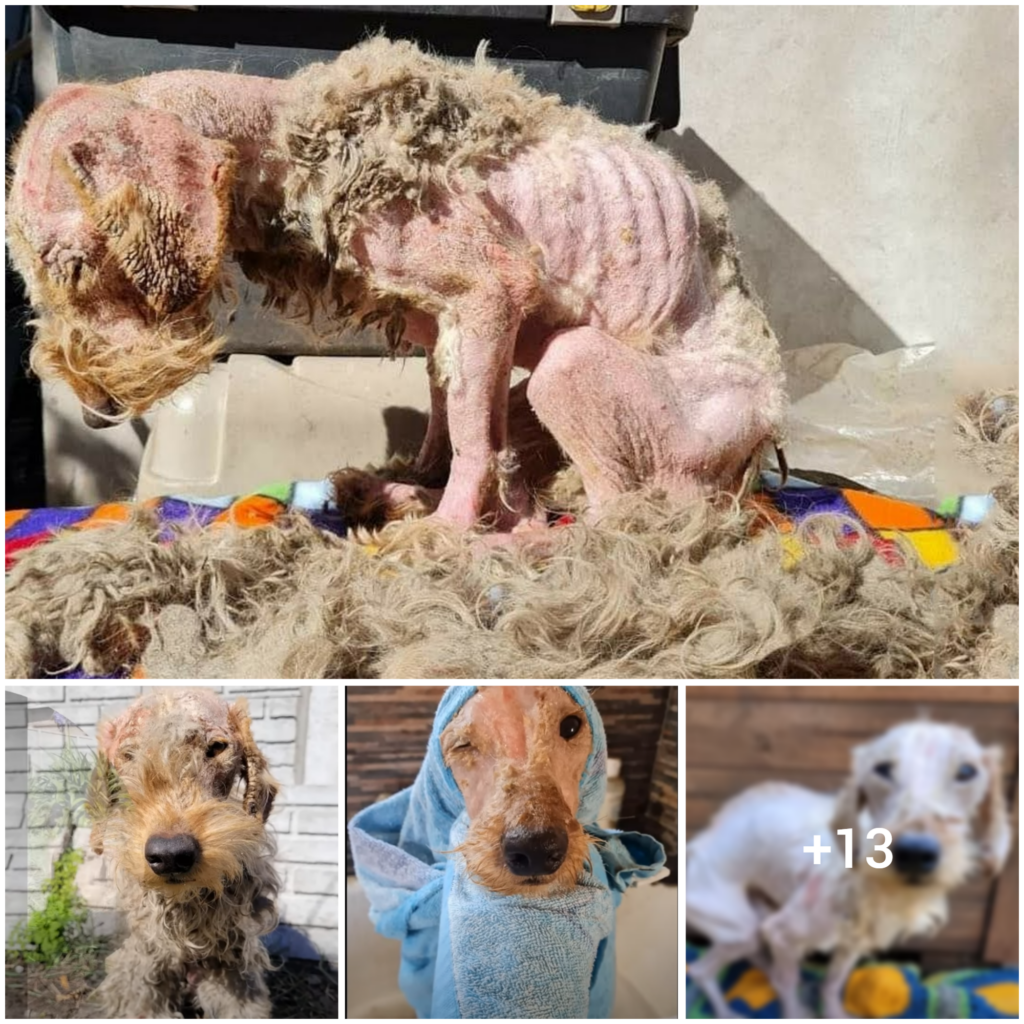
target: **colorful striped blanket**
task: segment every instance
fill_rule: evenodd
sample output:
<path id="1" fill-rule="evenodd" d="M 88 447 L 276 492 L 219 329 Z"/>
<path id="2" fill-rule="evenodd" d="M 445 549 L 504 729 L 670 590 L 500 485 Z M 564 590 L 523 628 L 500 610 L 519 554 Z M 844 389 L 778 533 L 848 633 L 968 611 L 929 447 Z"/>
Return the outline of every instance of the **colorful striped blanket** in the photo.
<path id="1" fill-rule="evenodd" d="M 877 1019 L 1019 1019 L 1019 973 L 1017 968 L 982 968 L 943 973 L 922 979 L 917 966 L 891 963 L 868 963 L 854 970 L 846 984 L 845 1009 L 855 1017 Z M 780 1005 L 765 973 L 742 960 L 726 969 L 719 980 L 731 1008 L 744 1017 L 755 1019 L 771 1019 L 780 1017 Z M 702 992 L 687 976 L 685 1016 L 689 1019 L 713 1019 L 714 1015 Z M 805 965 L 801 972 L 802 998 L 814 1007 L 826 969 L 822 966 Z M 688 964 L 699 958 L 703 950 L 688 942 L 686 950 Z"/>
<path id="2" fill-rule="evenodd" d="M 882 557 L 897 565 L 904 559 L 896 539 L 903 536 L 925 565 L 939 572 L 957 559 L 959 533 L 981 521 L 994 503 L 990 496 L 971 496 L 948 500 L 935 510 L 854 486 L 844 486 L 793 475 L 783 488 L 777 475 L 766 471 L 752 499 L 764 514 L 762 518 L 775 524 L 783 536 L 784 550 L 791 563 L 799 560 L 802 551 L 794 528 L 811 514 L 836 512 L 850 517 L 864 528 Z M 328 481 L 304 481 L 271 485 L 246 496 L 214 499 L 165 496 L 140 503 L 157 514 L 158 521 L 166 526 L 166 542 L 173 543 L 176 528 L 189 525 L 212 529 L 223 523 L 252 529 L 271 525 L 283 514 L 299 511 L 320 528 L 344 537 L 347 531 L 345 520 L 335 505 Z M 6 512 L 6 563 L 8 569 L 23 552 L 67 530 L 100 529 L 126 521 L 136 506 L 130 501 L 93 506 L 20 510 Z M 561 516 L 551 524 L 555 527 L 573 521 L 571 516 Z M 847 530 L 852 544 L 855 530 Z"/>

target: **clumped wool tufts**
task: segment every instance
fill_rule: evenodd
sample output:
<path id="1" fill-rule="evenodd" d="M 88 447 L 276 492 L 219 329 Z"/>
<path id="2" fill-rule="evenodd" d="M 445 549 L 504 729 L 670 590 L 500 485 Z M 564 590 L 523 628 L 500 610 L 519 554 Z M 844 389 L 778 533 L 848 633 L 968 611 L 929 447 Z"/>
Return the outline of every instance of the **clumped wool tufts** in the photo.
<path id="1" fill-rule="evenodd" d="M 265 287 L 265 303 L 285 315 L 313 323 L 316 310 L 323 308 L 334 326 L 381 327 L 391 352 L 400 350 L 405 323 L 404 302 L 393 283 L 385 295 L 371 291 L 351 251 L 352 236 L 367 217 L 403 200 L 419 209 L 442 209 L 450 196 L 485 189 L 487 173 L 535 143 L 558 136 L 594 138 L 629 146 L 647 147 L 640 129 L 605 122 L 583 106 L 563 104 L 559 96 L 542 93 L 524 84 L 516 73 L 489 62 L 482 42 L 472 63 L 449 60 L 420 50 L 412 43 L 379 35 L 341 53 L 333 62 L 310 65 L 288 81 L 289 97 L 275 133 L 274 152 L 287 169 L 280 195 L 264 210 L 266 196 L 242 194 L 238 202 L 268 235 L 284 230 L 274 253 L 241 253 L 238 259 L 247 277 Z M 416 295 L 417 304 L 429 310 L 430 296 Z"/>
<path id="2" fill-rule="evenodd" d="M 500 68 L 486 61 L 486 43 L 481 44 L 471 65 L 424 53 L 409 41 L 390 41 L 381 34 L 343 53 L 331 64 L 313 64 L 290 79 L 293 100 L 281 119 L 278 147 L 290 167 L 284 185 L 286 212 L 337 269 L 357 269 L 348 247 L 359 220 L 401 198 L 421 207 L 426 199 L 483 187 L 484 172 L 512 158 L 524 147 L 562 133 L 643 144 L 638 130 L 607 123 L 585 108 L 563 104 L 558 96 L 541 93 L 525 85 L 514 71 Z"/>
<path id="3" fill-rule="evenodd" d="M 448 677 L 915 678 L 1003 678 L 1017 675 L 1018 533 L 1018 401 L 1016 392 L 975 396 L 961 404 L 959 436 L 963 453 L 994 473 L 998 508 L 981 527 L 964 535 L 959 562 L 938 574 L 917 563 L 908 545 L 904 567 L 887 564 L 863 534 L 852 545 L 838 543 L 844 519 L 829 514 L 809 518 L 796 533 L 807 554 L 791 565 L 779 535 L 767 527 L 751 535 L 758 512 L 748 505 L 699 503 L 681 509 L 650 493 L 625 496 L 597 525 L 579 524 L 554 530 L 544 554 L 505 550 L 474 554 L 470 535 L 429 522 L 392 523 L 378 535 L 379 553 L 319 531 L 300 516 L 264 529 L 184 529 L 173 544 L 160 543 L 157 524 L 143 509 L 126 525 L 63 535 L 22 555 L 7 579 L 7 675 L 22 679 L 78 663 L 95 674 L 141 665 L 148 677 Z"/>

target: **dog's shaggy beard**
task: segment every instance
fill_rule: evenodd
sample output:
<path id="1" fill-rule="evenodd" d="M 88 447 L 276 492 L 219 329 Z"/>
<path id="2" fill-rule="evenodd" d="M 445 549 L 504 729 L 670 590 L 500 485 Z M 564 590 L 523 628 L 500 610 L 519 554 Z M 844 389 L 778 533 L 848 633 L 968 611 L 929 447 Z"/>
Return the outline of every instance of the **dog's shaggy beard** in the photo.
<path id="1" fill-rule="evenodd" d="M 122 347 L 85 328 L 74 325 L 58 316 L 45 316 L 30 323 L 38 330 L 30 352 L 30 366 L 40 379 L 62 379 L 71 386 L 85 406 L 89 407 L 83 396 L 100 392 L 114 401 L 122 412 L 108 418 L 115 422 L 139 415 L 198 374 L 207 370 L 224 343 L 224 338 L 217 335 L 212 321 L 202 309 L 191 316 L 170 320 L 147 334 L 145 343 Z"/>
<path id="2" fill-rule="evenodd" d="M 471 825 L 464 841 L 451 852 L 464 856 L 468 873 L 473 880 L 499 895 L 522 895 L 538 897 L 550 896 L 574 887 L 590 855 L 590 845 L 601 841 L 588 834 L 577 820 L 569 819 L 564 826 L 568 836 L 568 846 L 564 860 L 555 872 L 529 880 L 512 872 L 505 863 L 501 840 L 510 823 L 506 808 L 492 810 L 488 807 Z M 531 823 L 535 828 L 544 825 L 531 814 Z"/>
<path id="3" fill-rule="evenodd" d="M 265 831 L 261 820 L 246 813 L 239 801 L 207 798 L 199 794 L 159 793 L 146 797 L 136 794 L 129 807 L 117 814 L 106 824 L 105 841 L 109 850 L 115 855 L 119 871 L 131 882 L 159 895 L 160 899 L 170 903 L 186 903 L 203 898 L 205 893 L 216 899 L 225 899 L 232 885 L 263 873 L 268 858 L 273 852 L 273 841 Z M 197 863 L 187 872 L 166 876 L 157 875 L 147 862 L 145 848 L 149 836 L 179 832 L 195 837 L 200 853 Z"/>
<path id="4" fill-rule="evenodd" d="M 136 799 L 106 822 L 105 839 L 115 858 L 115 877 L 120 891 L 142 888 L 142 900 L 130 899 L 124 905 L 134 931 L 140 927 L 133 919 L 156 920 L 178 947 L 192 949 L 196 958 L 215 957 L 226 963 L 256 963 L 262 970 L 270 969 L 269 957 L 258 939 L 275 928 L 278 918 L 273 900 L 281 883 L 270 861 L 276 846 L 258 819 L 246 814 L 239 802 L 196 797 L 192 804 L 183 804 L 179 798 L 166 794 L 147 800 Z M 201 851 L 200 862 L 180 881 L 172 882 L 153 873 L 145 859 L 145 839 L 159 829 L 187 831 L 196 838 Z"/>

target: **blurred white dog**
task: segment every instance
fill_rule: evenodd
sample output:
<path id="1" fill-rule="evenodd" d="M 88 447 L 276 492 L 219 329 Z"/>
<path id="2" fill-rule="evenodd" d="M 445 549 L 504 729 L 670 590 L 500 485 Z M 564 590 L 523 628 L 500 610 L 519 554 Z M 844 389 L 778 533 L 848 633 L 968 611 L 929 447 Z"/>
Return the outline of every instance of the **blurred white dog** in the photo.
<path id="1" fill-rule="evenodd" d="M 712 940 L 710 951 L 688 969 L 720 1018 L 740 1016 L 730 1009 L 716 979 L 724 966 L 749 956 L 765 967 L 787 1018 L 811 1017 L 798 996 L 800 962 L 810 951 L 833 952 L 822 993 L 823 1017 L 842 1018 L 845 982 L 860 956 L 884 949 L 906 936 L 934 931 L 947 920 L 947 893 L 963 881 L 977 864 L 993 876 L 1001 870 L 1011 848 L 1011 826 L 1002 787 L 1000 747 L 982 748 L 969 731 L 956 726 L 917 722 L 896 726 L 880 737 L 854 750 L 851 777 L 839 795 L 820 794 L 795 785 L 770 782 L 751 787 L 725 804 L 706 830 L 687 845 L 687 924 Z M 846 868 L 846 841 L 836 830 L 851 828 L 852 869 Z M 891 832 L 891 844 L 867 833 L 879 826 Z M 804 847 L 830 847 L 818 857 Z M 868 856 L 884 867 L 872 868 L 865 861 Z"/>

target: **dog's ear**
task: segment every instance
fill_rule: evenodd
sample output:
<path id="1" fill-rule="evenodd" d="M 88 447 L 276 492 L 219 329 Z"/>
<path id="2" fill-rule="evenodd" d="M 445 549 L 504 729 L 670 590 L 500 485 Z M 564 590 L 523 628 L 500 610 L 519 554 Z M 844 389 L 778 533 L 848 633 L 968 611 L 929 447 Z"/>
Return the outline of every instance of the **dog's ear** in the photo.
<path id="1" fill-rule="evenodd" d="M 1012 843 L 1012 827 L 1003 785 L 1002 762 L 1002 748 L 996 744 L 983 749 L 982 759 L 988 774 L 988 786 L 979 809 L 978 828 L 981 863 L 987 874 L 993 877 L 1001 871 L 1009 854 Z"/>
<path id="2" fill-rule="evenodd" d="M 261 817 L 265 823 L 270 813 L 279 788 L 278 784 L 269 773 L 266 759 L 254 741 L 251 730 L 251 722 L 248 712 L 247 700 L 243 696 L 228 708 L 229 718 L 243 757 L 242 773 L 245 780 L 244 805 L 248 814 Z"/>
<path id="3" fill-rule="evenodd" d="M 864 797 L 860 786 L 861 766 L 864 759 L 864 747 L 857 747 L 852 753 L 852 764 L 851 773 L 838 794 L 830 825 L 832 837 L 838 841 L 837 831 L 848 828 L 852 829 L 852 857 L 855 867 L 859 859 L 863 838 L 859 833 L 859 813 L 864 805 Z"/>
<path id="4" fill-rule="evenodd" d="M 92 824 L 90 835 L 90 846 L 96 854 L 103 854 L 106 823 L 114 802 L 113 784 L 112 775 L 116 779 L 112 767 L 102 751 L 98 751 L 95 764 L 88 783 L 85 811 Z"/>
<path id="5" fill-rule="evenodd" d="M 89 843 L 96 854 L 103 854 L 106 823 L 118 801 L 125 797 L 117 772 L 112 764 L 119 741 L 119 736 L 134 724 L 135 709 L 129 708 L 117 717 L 101 721 L 97 731 L 98 746 L 95 764 L 88 783 L 85 811 L 92 824 Z"/>
<path id="6" fill-rule="evenodd" d="M 238 153 L 229 142 L 204 137 L 172 113 L 133 100 L 117 87 L 78 84 L 66 87 L 39 108 L 29 126 L 12 181 L 10 204 L 14 226 L 30 243 L 29 248 L 47 265 L 55 297 L 63 290 L 69 296 L 98 287 L 108 265 L 133 284 L 141 299 L 158 317 L 184 310 L 212 290 L 227 248 L 227 230 Z M 32 161 L 51 173 L 33 174 Z M 54 249 L 64 250 L 57 264 L 52 263 Z"/>

